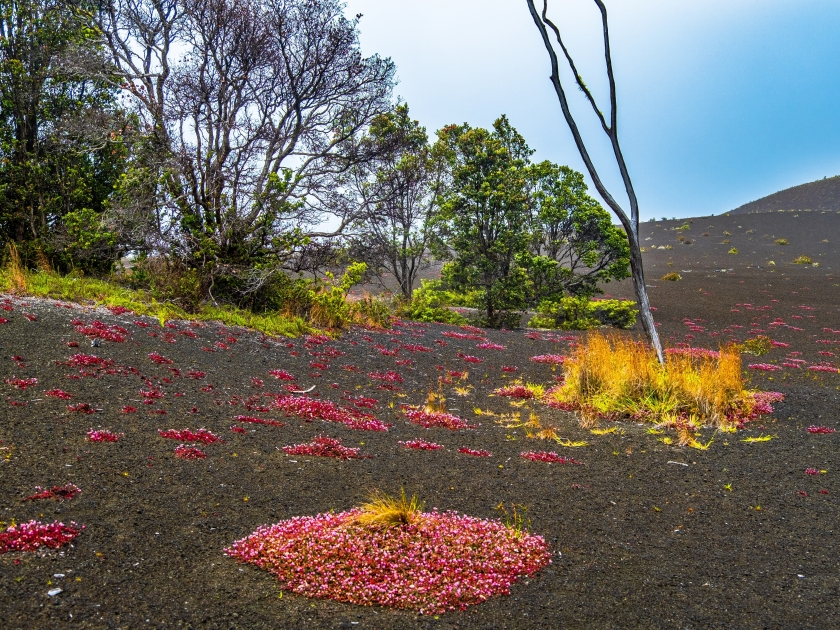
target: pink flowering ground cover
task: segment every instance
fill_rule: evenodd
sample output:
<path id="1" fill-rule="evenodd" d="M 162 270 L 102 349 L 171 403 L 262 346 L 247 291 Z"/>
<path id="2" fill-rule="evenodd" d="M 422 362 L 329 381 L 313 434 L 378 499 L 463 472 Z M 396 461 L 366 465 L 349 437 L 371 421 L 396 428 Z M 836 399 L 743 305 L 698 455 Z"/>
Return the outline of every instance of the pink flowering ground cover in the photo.
<path id="1" fill-rule="evenodd" d="M 50 523 L 43 523 L 39 521 L 33 520 L 28 522 L 10 526 L 4 531 L 0 531 L 0 554 L 9 552 L 22 551 L 36 551 L 42 547 L 57 549 L 74 540 L 81 532 L 84 527 L 71 522 L 69 526 L 57 521 Z"/>
<path id="2" fill-rule="evenodd" d="M 284 590 L 310 597 L 331 599 L 366 606 L 376 605 L 416 610 L 425 615 L 464 609 L 496 595 L 509 595 L 511 585 L 520 577 L 533 575 L 551 562 L 548 546 L 542 537 L 509 528 L 497 521 L 484 520 L 449 512 L 433 511 L 419 515 L 410 524 L 391 527 L 362 525 L 355 522 L 361 510 L 299 517 L 264 526 L 224 550 L 226 554 L 244 563 L 250 563 L 275 575 Z"/>
<path id="3" fill-rule="evenodd" d="M 281 449 L 288 455 L 298 455 L 322 457 L 336 458 L 341 460 L 371 458 L 371 455 L 360 455 L 360 448 L 348 447 L 344 446 L 340 439 L 323 436 L 317 436 L 310 443 L 285 446 Z"/>
<path id="4" fill-rule="evenodd" d="M 461 418 L 452 414 L 441 412 L 430 411 L 422 409 L 409 409 L 404 410 L 404 414 L 408 417 L 411 422 L 425 428 L 446 428 L 452 430 L 470 429 L 477 428 L 478 425 L 471 425 Z"/>

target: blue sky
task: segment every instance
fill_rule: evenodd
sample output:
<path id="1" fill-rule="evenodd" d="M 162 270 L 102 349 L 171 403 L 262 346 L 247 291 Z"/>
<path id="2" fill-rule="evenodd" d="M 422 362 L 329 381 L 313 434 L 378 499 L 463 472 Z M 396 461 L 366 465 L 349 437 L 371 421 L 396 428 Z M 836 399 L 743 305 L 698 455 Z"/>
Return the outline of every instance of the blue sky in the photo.
<path id="1" fill-rule="evenodd" d="M 642 218 L 716 215 L 784 188 L 840 173 L 840 0 L 605 0 L 610 16 L 613 58 L 618 88 L 620 138 L 640 202 Z M 536 151 L 535 159 L 547 159 L 584 170 L 550 84 L 548 58 L 523 0 L 347 0 L 347 14 L 361 13 L 362 52 L 391 57 L 397 65 L 399 84 L 396 92 L 409 104 L 412 114 L 432 133 L 445 124 L 467 122 L 474 126 L 488 126 L 504 112 Z M 585 80 L 607 106 L 598 15 L 592 0 L 549 0 L 549 13 L 565 34 Z M 566 75 L 567 91 L 603 176 L 616 195 L 622 189 L 603 135 Z"/>

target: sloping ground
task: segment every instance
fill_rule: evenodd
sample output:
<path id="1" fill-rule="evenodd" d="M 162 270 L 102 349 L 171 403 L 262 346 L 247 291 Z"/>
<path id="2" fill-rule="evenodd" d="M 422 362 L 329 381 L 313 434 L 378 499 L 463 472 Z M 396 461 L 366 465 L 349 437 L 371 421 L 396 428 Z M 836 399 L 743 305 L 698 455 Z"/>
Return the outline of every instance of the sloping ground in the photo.
<path id="1" fill-rule="evenodd" d="M 840 482 L 837 455 L 839 434 L 809 434 L 810 424 L 837 428 L 839 374 L 807 368 L 840 364 L 840 314 L 836 215 L 802 215 L 696 218 L 687 232 L 672 231 L 683 222 L 646 223 L 646 246 L 671 244 L 674 249 L 645 252 L 651 296 L 665 341 L 714 348 L 721 342 L 765 333 L 781 344 L 761 358 L 743 357 L 753 388 L 785 393 L 774 413 L 737 434 L 703 434 L 708 450 L 679 449 L 631 422 L 616 423 L 617 433 L 598 436 L 580 428 L 572 415 L 536 405 L 532 410 L 563 437 L 590 444 L 576 449 L 526 437 L 522 428 L 505 427 L 474 409 L 529 413 L 490 393 L 515 377 L 550 386 L 558 372 L 530 358 L 545 353 L 567 354 L 578 333 L 555 335 L 492 331 L 485 336 L 504 350 L 461 336 L 469 332 L 440 325 L 409 325 L 382 332 L 352 330 L 337 340 L 276 339 L 213 324 L 162 328 L 150 318 L 10 297 L 0 325 L 0 365 L 3 393 L 0 411 L 0 521 L 74 521 L 86 527 L 71 546 L 53 551 L 0 554 L 0 610 L 4 628 L 720 628 L 840 628 L 837 519 Z M 553 564 L 502 597 L 439 618 L 380 608 L 365 608 L 282 593 L 272 575 L 224 556 L 221 550 L 261 526 L 294 516 L 346 510 L 359 504 L 373 487 L 397 494 L 402 487 L 426 500 L 426 506 L 494 519 L 498 503 L 526 505 L 531 529 L 552 544 Z M 331 401 L 393 425 L 385 432 L 355 430 L 345 425 L 289 415 L 272 405 L 277 395 L 313 386 L 312 401 Z M 400 405 L 421 403 L 449 370 L 470 374 L 443 387 L 449 410 L 479 427 L 465 430 L 425 429 L 408 422 Z M 328 435 L 372 458 L 346 461 L 284 454 L 281 447 L 310 441 L 317 435 Z M 211 430 L 225 441 L 202 446 L 206 459 L 186 460 L 174 456 L 179 442 L 159 436 L 158 429 Z M 94 347 L 77 327 L 96 320 L 126 329 L 126 339 Z M 82 491 L 67 501 L 27 500 L 36 490 L 70 483 Z M 526 461 L 520 452 L 551 449 L 583 463 L 560 465 Z M 407 451 L 398 444 L 418 437 L 445 445 L 442 451 Z M 87 442 L 88 429 L 106 429 L 125 436 L 116 443 Z M 77 352 L 114 362 L 107 365 L 68 365 Z M 818 257 L 820 267 L 793 265 L 789 260 L 803 252 Z M 747 369 L 759 361 L 781 367 L 773 373 Z M 657 280 L 671 269 L 683 274 L 678 283 Z M 490 451 L 490 458 L 458 453 L 459 448 Z M 270 370 L 286 370 L 296 381 L 277 380 Z M 56 388 L 73 395 L 66 401 L 44 393 Z M 13 378 L 39 380 L 25 389 L 16 388 Z M 282 423 L 286 426 L 237 420 L 237 415 Z M 614 295 L 630 290 L 624 282 L 606 287 Z M 774 436 L 770 442 L 746 443 L 744 437 Z M 789 239 L 791 246 L 773 246 L 772 237 Z M 675 240 L 680 233 L 693 241 L 689 246 Z"/>
<path id="2" fill-rule="evenodd" d="M 735 215 L 784 211 L 840 211 L 840 175 L 796 186 L 780 191 L 743 205 L 727 213 Z"/>

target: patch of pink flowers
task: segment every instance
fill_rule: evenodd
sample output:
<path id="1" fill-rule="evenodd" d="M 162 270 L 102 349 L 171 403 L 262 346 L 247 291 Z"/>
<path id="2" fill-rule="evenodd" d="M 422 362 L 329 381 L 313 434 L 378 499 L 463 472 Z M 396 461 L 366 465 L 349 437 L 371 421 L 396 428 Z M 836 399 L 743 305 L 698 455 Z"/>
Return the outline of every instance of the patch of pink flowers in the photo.
<path id="1" fill-rule="evenodd" d="M 478 427 L 476 425 L 471 425 L 461 418 L 452 414 L 441 412 L 429 411 L 422 409 L 405 409 L 404 413 L 412 423 L 427 428 L 446 428 L 452 430 L 470 429 Z"/>
<path id="2" fill-rule="evenodd" d="M 533 391 L 522 385 L 515 385 L 501 388 L 495 390 L 494 393 L 499 396 L 516 398 L 521 399 L 528 399 L 536 397 Z"/>
<path id="3" fill-rule="evenodd" d="M 783 369 L 777 365 L 762 363 L 758 363 L 756 364 L 749 364 L 748 367 L 750 369 L 762 371 L 777 371 Z"/>
<path id="4" fill-rule="evenodd" d="M 815 434 L 830 434 L 835 432 L 836 430 L 832 428 L 824 426 L 820 426 L 812 425 L 806 429 L 808 433 Z"/>
<path id="5" fill-rule="evenodd" d="M 276 397 L 274 407 L 287 413 L 301 417 L 308 421 L 318 419 L 330 422 L 342 424 L 352 429 L 384 432 L 388 430 L 389 425 L 377 419 L 373 415 L 362 412 L 356 409 L 352 409 L 339 406 L 329 401 L 312 399 L 306 396 L 281 396 Z"/>
<path id="6" fill-rule="evenodd" d="M 157 364 L 164 365 L 173 364 L 174 362 L 170 359 L 163 356 L 156 352 L 151 352 L 148 356 L 150 360 Z"/>
<path id="7" fill-rule="evenodd" d="M 314 438 L 312 442 L 305 444 L 299 444 L 288 446 L 284 446 L 281 450 L 290 455 L 298 455 L 335 458 L 342 460 L 370 458 L 370 455 L 360 455 L 360 448 L 344 447 L 340 439 L 323 436 L 319 436 Z"/>
<path id="8" fill-rule="evenodd" d="M 182 444 L 175 448 L 175 455 L 179 458 L 189 460 L 203 459 L 207 457 L 206 453 L 195 447 Z"/>
<path id="9" fill-rule="evenodd" d="M 478 364 L 483 362 L 483 359 L 474 356 L 468 355 L 460 355 L 463 360 L 469 363 Z"/>
<path id="10" fill-rule="evenodd" d="M 239 422 L 243 422 L 257 424 L 261 424 L 269 426 L 276 426 L 280 427 L 285 426 L 285 423 L 270 419 L 265 419 L 252 416 L 239 415 L 234 418 Z"/>
<path id="11" fill-rule="evenodd" d="M 433 512 L 420 514 L 411 524 L 394 527 L 372 527 L 355 524 L 360 510 L 294 518 L 261 528 L 224 550 L 227 555 L 270 572 L 280 580 L 281 588 L 304 596 L 330 599 L 366 606 L 376 605 L 416 610 L 424 614 L 436 614 L 451 610 L 462 610 L 496 595 L 509 594 L 511 585 L 522 575 L 530 576 L 551 563 L 549 547 L 542 537 L 515 531 L 499 522 L 478 519 L 452 512 Z"/>
<path id="12" fill-rule="evenodd" d="M 811 365 L 807 369 L 812 371 L 827 372 L 836 373 L 838 372 L 838 368 L 828 365 Z"/>
<path id="13" fill-rule="evenodd" d="M 440 450 L 444 448 L 444 446 L 436 443 L 426 441 L 422 439 L 414 439 L 416 440 L 400 441 L 397 443 L 404 448 L 418 450 Z"/>
<path id="14" fill-rule="evenodd" d="M 69 483 L 62 486 L 54 486 L 48 489 L 44 489 L 36 485 L 36 493 L 25 498 L 24 501 L 31 501 L 45 499 L 51 499 L 60 501 L 72 499 L 82 491 L 73 484 Z"/>
<path id="15" fill-rule="evenodd" d="M 77 403 L 79 404 L 71 405 L 67 406 L 68 411 L 79 413 L 90 414 L 97 412 L 89 403 Z"/>
<path id="16" fill-rule="evenodd" d="M 87 440 L 91 442 L 117 442 L 124 434 L 119 434 L 106 430 L 98 430 L 90 429 L 87 433 Z"/>
<path id="17" fill-rule="evenodd" d="M 28 551 L 36 551 L 42 547 L 57 549 L 75 539 L 85 527 L 72 522 L 68 525 L 57 521 L 47 524 L 33 520 L 31 521 L 8 527 L 5 531 L 0 532 L 0 553 Z"/>
<path id="18" fill-rule="evenodd" d="M 537 363 L 541 363 L 555 365 L 560 365 L 564 363 L 565 359 L 564 355 L 548 354 L 533 356 L 530 360 Z"/>
<path id="19" fill-rule="evenodd" d="M 562 456 L 554 452 L 534 451 L 520 453 L 520 456 L 528 460 L 548 463 L 569 464 L 582 465 L 582 463 L 572 458 Z"/>
<path id="20" fill-rule="evenodd" d="M 502 350 L 506 350 L 507 348 L 506 346 L 487 341 L 483 343 L 477 344 L 476 348 L 483 349 Z"/>
<path id="21" fill-rule="evenodd" d="M 459 454 L 460 453 L 478 457 L 488 457 L 493 456 L 491 452 L 484 450 L 476 450 L 464 447 L 458 449 Z"/>
<path id="22" fill-rule="evenodd" d="M 128 332 L 125 328 L 115 325 L 109 326 L 98 320 L 95 320 L 87 325 L 78 320 L 74 320 L 75 330 L 84 335 L 90 337 L 118 343 L 124 342 L 128 336 Z"/>
<path id="23" fill-rule="evenodd" d="M 404 382 L 403 377 L 398 373 L 394 371 L 388 371 L 384 372 L 372 372 L 368 373 L 368 377 L 375 380 L 379 380 L 392 383 L 400 383 Z"/>
<path id="24" fill-rule="evenodd" d="M 811 476 L 816 476 L 820 474 L 820 472 L 817 468 L 810 468 L 810 467 L 805 469 L 805 474 Z"/>
<path id="25" fill-rule="evenodd" d="M 29 378 L 23 379 L 14 377 L 12 378 L 8 378 L 4 381 L 8 384 L 11 385 L 17 389 L 26 390 L 27 388 L 35 386 L 38 382 L 38 378 Z"/>
<path id="26" fill-rule="evenodd" d="M 164 438 L 179 440 L 187 442 L 199 442 L 205 444 L 210 444 L 223 441 L 219 436 L 203 428 L 195 431 L 189 429 L 177 430 L 173 429 L 165 430 L 158 430 L 159 435 Z"/>
<path id="27" fill-rule="evenodd" d="M 513 373 L 518 371 L 518 367 L 514 366 L 502 366 L 501 368 L 502 372 L 509 373 Z"/>
<path id="28" fill-rule="evenodd" d="M 55 388 L 50 390 L 47 390 L 43 393 L 47 396 L 62 399 L 70 399 L 74 396 L 58 388 Z"/>
<path id="29" fill-rule="evenodd" d="M 486 338 L 482 333 L 460 333 L 452 331 L 445 331 L 441 333 L 444 336 L 457 339 L 474 340 L 478 340 L 482 341 Z"/>

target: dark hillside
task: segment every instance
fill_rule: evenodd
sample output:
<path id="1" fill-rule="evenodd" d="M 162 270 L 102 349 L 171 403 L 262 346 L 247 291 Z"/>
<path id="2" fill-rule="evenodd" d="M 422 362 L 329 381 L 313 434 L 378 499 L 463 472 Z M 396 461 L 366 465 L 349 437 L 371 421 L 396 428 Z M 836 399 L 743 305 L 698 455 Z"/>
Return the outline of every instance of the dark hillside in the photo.
<path id="1" fill-rule="evenodd" d="M 835 211 L 840 210 L 840 175 L 800 185 L 783 190 L 743 205 L 726 214 L 747 214 L 782 211 Z"/>

